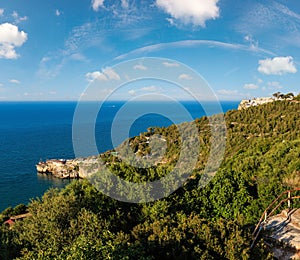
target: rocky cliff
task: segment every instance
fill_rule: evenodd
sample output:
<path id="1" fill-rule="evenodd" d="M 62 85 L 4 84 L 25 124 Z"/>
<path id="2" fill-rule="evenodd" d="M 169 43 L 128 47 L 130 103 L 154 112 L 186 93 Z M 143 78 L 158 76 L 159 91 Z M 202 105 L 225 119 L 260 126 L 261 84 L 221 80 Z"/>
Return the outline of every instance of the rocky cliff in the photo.
<path id="1" fill-rule="evenodd" d="M 300 259 L 300 209 L 294 209 L 292 210 L 284 210 L 279 214 L 274 216 L 266 221 L 264 229 L 263 236 L 265 243 L 274 254 L 274 256 L 278 259 L 286 260 L 291 259 Z"/>
<path id="2" fill-rule="evenodd" d="M 79 173 L 79 169 L 78 162 L 75 160 L 67 160 L 59 159 L 61 160 L 56 160 L 52 159 L 54 160 L 48 160 L 44 162 L 39 162 L 36 166 L 38 172 L 41 173 L 46 174 L 50 174 L 58 178 L 80 178 Z"/>
<path id="3" fill-rule="evenodd" d="M 246 109 L 250 107 L 257 106 L 272 102 L 277 101 L 281 101 L 286 100 L 291 101 L 293 100 L 293 96 L 290 96 L 285 98 L 277 97 L 263 97 L 250 99 L 244 100 L 241 101 L 238 107 L 238 110 L 241 110 Z"/>
<path id="4" fill-rule="evenodd" d="M 48 174 L 58 178 L 64 179 L 81 178 L 85 178 L 88 176 L 89 172 L 87 168 L 87 166 L 98 164 L 100 160 L 97 156 L 90 156 L 92 157 L 83 158 L 79 158 L 67 160 L 63 159 L 55 159 L 47 160 L 44 162 L 39 162 L 36 166 L 37 172 L 43 174 Z"/>
<path id="5" fill-rule="evenodd" d="M 262 98 L 257 98 L 246 100 L 242 100 L 238 107 L 238 110 L 240 110 L 248 108 L 254 106 L 256 106 L 272 102 L 276 101 L 275 100 L 274 98 L 266 97 L 260 97 Z"/>

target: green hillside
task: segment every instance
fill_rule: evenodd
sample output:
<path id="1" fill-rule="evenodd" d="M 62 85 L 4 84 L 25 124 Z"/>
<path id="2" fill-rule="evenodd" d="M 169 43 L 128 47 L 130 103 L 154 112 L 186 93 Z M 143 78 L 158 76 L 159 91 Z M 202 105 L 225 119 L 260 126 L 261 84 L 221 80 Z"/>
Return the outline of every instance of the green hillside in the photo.
<path id="1" fill-rule="evenodd" d="M 262 213 L 269 203 L 283 191 L 291 187 L 300 187 L 300 104 L 300 95 L 293 101 L 278 101 L 240 111 L 232 110 L 225 114 L 226 128 L 226 147 L 224 159 L 214 178 L 203 188 L 198 185 L 211 150 L 210 143 L 212 133 L 210 125 L 216 116 L 210 120 L 206 117 L 194 120 L 198 130 L 201 150 L 194 170 L 183 186 L 167 197 L 153 202 L 135 204 L 116 201 L 100 192 L 86 180 L 74 181 L 62 190 L 52 189 L 46 192 L 42 198 L 31 202 L 27 207 L 32 216 L 18 222 L 10 229 L 3 224 L 0 231 L 0 259 L 182 259 L 272 259 L 260 241 L 254 249 L 250 250 L 252 240 L 251 233 Z M 133 182 L 153 181 L 165 176 L 174 169 L 184 142 L 181 138 L 177 126 L 173 125 L 166 128 L 153 128 L 137 137 L 132 138 L 128 141 L 132 151 L 141 158 L 152 152 L 146 140 L 154 135 L 164 136 L 167 145 L 165 154 L 156 165 L 148 168 L 138 168 L 129 165 L 109 151 L 99 156 L 114 173 L 126 180 Z M 17 214 L 18 209 L 7 209 L 2 214 L 3 220 L 13 214 Z M 192 123 L 183 123 L 184 129 L 189 129 Z M 225 131 L 222 127 L 218 131 Z M 294 207 L 300 206 L 294 203 Z"/>

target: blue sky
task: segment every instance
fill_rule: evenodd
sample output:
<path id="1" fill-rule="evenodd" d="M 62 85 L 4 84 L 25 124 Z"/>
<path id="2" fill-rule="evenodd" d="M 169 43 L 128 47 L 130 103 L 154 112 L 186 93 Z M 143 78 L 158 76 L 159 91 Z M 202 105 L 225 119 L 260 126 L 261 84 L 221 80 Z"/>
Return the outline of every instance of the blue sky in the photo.
<path id="1" fill-rule="evenodd" d="M 277 1 L 235 0 L 122 0 L 45 0 L 41 1 L 31 0 L 0 0 L 0 100 L 77 100 L 84 95 L 85 90 L 94 79 L 100 88 L 104 88 L 108 81 L 112 81 L 117 86 L 126 83 L 126 87 L 114 95 L 114 99 L 129 99 L 144 94 L 160 94 L 169 95 L 177 99 L 182 97 L 182 91 L 170 84 L 158 79 L 131 82 L 130 78 L 115 69 L 118 64 L 137 58 L 136 64 L 129 62 L 130 66 L 142 73 L 150 69 L 142 63 L 144 57 L 156 57 L 162 59 L 169 59 L 169 66 L 167 61 L 162 61 L 169 70 L 174 64 L 184 64 L 203 77 L 220 100 L 236 100 L 260 96 L 269 96 L 278 91 L 299 93 L 300 31 L 300 4 L 294 0 Z M 183 72 L 177 76 L 182 82 L 182 88 L 198 88 L 192 85 L 191 75 Z M 203 94 L 202 99 L 211 99 Z"/>

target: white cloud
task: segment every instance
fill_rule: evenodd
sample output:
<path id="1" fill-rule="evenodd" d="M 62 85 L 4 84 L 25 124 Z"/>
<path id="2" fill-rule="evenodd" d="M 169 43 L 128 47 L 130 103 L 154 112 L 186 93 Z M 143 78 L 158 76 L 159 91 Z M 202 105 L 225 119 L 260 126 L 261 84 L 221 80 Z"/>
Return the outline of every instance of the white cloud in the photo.
<path id="1" fill-rule="evenodd" d="M 268 89 L 272 90 L 273 88 L 273 90 L 276 89 L 281 89 L 282 87 L 280 83 L 278 82 L 269 82 L 267 83 L 268 85 Z"/>
<path id="2" fill-rule="evenodd" d="M 257 83 L 259 84 L 263 83 L 263 80 L 259 78 L 257 78 Z"/>
<path id="3" fill-rule="evenodd" d="M 100 7 L 104 7 L 104 0 L 92 0 L 92 7 L 94 11 L 98 11 Z"/>
<path id="4" fill-rule="evenodd" d="M 13 11 L 12 16 L 17 19 L 19 15 L 18 14 L 16 11 Z"/>
<path id="5" fill-rule="evenodd" d="M 126 0 L 121 0 L 121 4 L 123 8 L 127 9 L 129 6 L 128 1 Z"/>
<path id="6" fill-rule="evenodd" d="M 235 95 L 239 94 L 237 90 L 233 90 L 221 89 L 222 90 L 218 90 L 217 93 L 221 95 L 227 95 L 232 96 L 230 95 Z"/>
<path id="7" fill-rule="evenodd" d="M 180 0 L 156 0 L 156 5 L 174 18 L 180 21 L 185 24 L 192 24 L 196 26 L 200 26 L 204 27 L 206 21 L 211 19 L 215 19 L 219 17 L 219 8 L 217 4 L 219 0 L 184 0 L 186 1 Z"/>
<path id="8" fill-rule="evenodd" d="M 244 40 L 250 44 L 249 48 L 250 46 L 250 48 L 255 50 L 256 48 L 257 50 L 259 43 L 258 45 L 258 41 L 255 40 L 252 35 L 248 34 L 244 37 Z"/>
<path id="9" fill-rule="evenodd" d="M 251 35 L 246 35 L 244 38 L 244 40 L 248 42 L 252 40 L 252 39 Z"/>
<path id="10" fill-rule="evenodd" d="M 273 42 L 280 42 L 281 46 L 287 47 L 285 44 L 299 47 L 299 26 L 300 16 L 297 12 L 291 11 L 288 7 L 278 2 L 288 2 L 286 1 L 252 1 L 250 5 L 245 4 L 241 1 L 240 3 L 236 0 L 237 4 L 242 4 L 238 15 L 238 19 L 235 24 L 236 29 L 243 34 L 248 34 L 255 35 L 258 37 L 268 34 L 271 46 Z"/>
<path id="11" fill-rule="evenodd" d="M 258 44 L 254 39 L 252 35 L 248 34 L 246 35 L 245 35 L 244 39 L 247 43 L 248 42 L 253 45 L 258 45 Z"/>
<path id="12" fill-rule="evenodd" d="M 187 74 L 183 74 L 179 75 L 178 79 L 191 80 L 193 79 L 192 76 L 191 76 Z"/>
<path id="13" fill-rule="evenodd" d="M 255 90 L 255 89 L 259 89 L 259 86 L 255 84 L 249 83 L 251 84 L 246 84 L 244 85 L 244 89 Z"/>
<path id="14" fill-rule="evenodd" d="M 179 67 L 180 65 L 178 63 L 174 62 L 163 62 L 163 65 L 166 67 Z"/>
<path id="15" fill-rule="evenodd" d="M 136 94 L 135 90 L 129 90 L 128 92 L 131 96 L 135 96 Z"/>
<path id="16" fill-rule="evenodd" d="M 4 12 L 4 9 L 0 8 L 0 16 L 2 16 Z"/>
<path id="17" fill-rule="evenodd" d="M 105 68 L 102 72 L 98 71 L 90 72 L 86 74 L 86 79 L 90 82 L 94 81 L 95 80 L 100 80 L 104 81 L 113 80 L 120 80 L 120 76 L 111 68 Z"/>
<path id="18" fill-rule="evenodd" d="M 20 81 L 15 79 L 12 79 L 8 81 L 11 83 L 18 84 L 20 84 Z"/>
<path id="19" fill-rule="evenodd" d="M 300 15 L 290 10 L 288 7 L 276 2 L 273 3 L 275 8 L 279 11 L 283 13 L 283 14 L 293 18 L 296 18 L 299 22 L 300 18 Z"/>
<path id="20" fill-rule="evenodd" d="M 91 82 L 97 79 L 98 80 L 105 80 L 103 81 L 107 80 L 107 77 L 102 73 L 98 71 L 93 71 L 95 72 L 90 72 L 86 74 L 86 79 Z"/>
<path id="21" fill-rule="evenodd" d="M 8 23 L 3 23 L 5 24 L 0 24 L 0 58 L 13 59 L 19 58 L 15 50 L 15 47 L 19 47 L 23 45 L 24 41 L 25 43 L 27 39 L 27 34 L 23 31 L 19 31 L 18 27 L 12 24 Z"/>
<path id="22" fill-rule="evenodd" d="M 49 57 L 43 57 L 41 61 L 41 63 L 44 63 L 49 61 L 52 59 Z"/>
<path id="23" fill-rule="evenodd" d="M 138 64 L 133 67 L 133 68 L 137 70 L 147 70 L 147 67 L 141 64 Z"/>
<path id="24" fill-rule="evenodd" d="M 155 92 L 159 90 L 156 86 L 149 86 L 141 88 L 141 90 L 151 92 Z"/>
<path id="25" fill-rule="evenodd" d="M 170 24 L 170 25 L 174 26 L 172 25 L 176 25 L 176 24 L 173 18 L 166 18 L 166 19 Z"/>
<path id="26" fill-rule="evenodd" d="M 66 39 L 64 43 L 64 48 L 46 53 L 45 57 L 40 64 L 38 73 L 40 77 L 47 78 L 51 78 L 56 76 L 60 73 L 62 68 L 71 60 L 78 59 L 78 58 L 83 61 L 88 61 L 86 58 L 75 55 L 78 53 L 82 53 L 86 49 L 96 46 L 102 48 L 102 41 L 105 37 L 105 29 L 102 28 L 102 23 L 98 22 L 89 22 L 74 28 Z M 108 24 L 105 21 L 104 24 Z"/>
<path id="27" fill-rule="evenodd" d="M 75 53 L 71 55 L 70 58 L 70 59 L 78 61 L 83 61 L 83 62 L 87 61 L 87 58 L 83 55 L 80 53 Z"/>
<path id="28" fill-rule="evenodd" d="M 22 31 L 20 32 L 18 29 L 18 27 L 12 24 L 6 23 L 2 24 L 0 24 L 0 43 L 4 44 L 6 43 L 11 44 L 17 46 L 21 46 L 27 39 L 27 35 L 26 33 Z"/>
<path id="29" fill-rule="evenodd" d="M 55 15 L 58 16 L 60 16 L 62 14 L 61 11 L 60 12 L 57 8 L 55 11 Z"/>
<path id="30" fill-rule="evenodd" d="M 15 51 L 14 48 L 14 46 L 0 43 L 0 59 L 3 58 L 10 59 L 14 59 L 18 58 L 18 56 Z"/>
<path id="31" fill-rule="evenodd" d="M 289 56 L 285 57 L 276 57 L 272 59 L 259 60 L 259 64 L 258 71 L 261 73 L 268 75 L 281 75 L 287 73 L 296 73 L 297 71 L 293 61 L 293 57 Z"/>
<path id="32" fill-rule="evenodd" d="M 21 17 L 19 15 L 16 11 L 13 11 L 12 15 L 15 20 L 15 23 L 19 23 L 23 21 L 25 21 L 29 18 L 27 16 Z"/>
<path id="33" fill-rule="evenodd" d="M 108 80 L 120 80 L 120 76 L 111 68 L 107 68 L 103 70 L 103 72 L 107 77 Z"/>

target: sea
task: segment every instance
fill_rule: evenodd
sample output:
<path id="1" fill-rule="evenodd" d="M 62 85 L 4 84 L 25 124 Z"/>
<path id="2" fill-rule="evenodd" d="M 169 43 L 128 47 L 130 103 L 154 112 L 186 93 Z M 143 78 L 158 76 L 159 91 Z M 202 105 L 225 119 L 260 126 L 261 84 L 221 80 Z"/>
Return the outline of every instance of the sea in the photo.
<path id="1" fill-rule="evenodd" d="M 70 159 L 75 158 L 72 129 L 74 113 L 78 107 L 78 102 L 0 102 L 0 212 L 9 207 L 13 207 L 21 203 L 27 204 L 33 199 L 41 197 L 45 191 L 52 187 L 62 188 L 71 181 L 57 179 L 50 176 L 37 174 L 35 165 L 40 161 L 54 158 L 59 159 Z M 172 114 L 172 105 L 179 105 L 166 102 L 152 101 L 137 102 L 131 105 L 135 111 L 147 111 L 147 106 L 149 113 L 143 112 L 143 116 L 135 113 L 119 113 L 127 102 L 122 101 L 105 101 L 101 106 L 94 123 L 94 135 L 98 153 L 104 152 L 113 148 L 116 143 L 111 140 L 111 130 L 114 122 L 118 121 L 118 129 L 128 128 L 127 137 L 131 137 L 146 131 L 150 127 L 166 127 L 174 123 L 178 123 L 221 112 L 215 102 L 207 102 L 184 101 L 180 103 L 186 110 L 189 116 L 187 120 L 186 112 L 177 112 Z M 238 108 L 239 101 L 224 101 L 220 102 L 223 112 Z M 115 139 L 120 143 L 125 136 L 121 135 Z M 83 156 L 95 155 L 87 151 Z M 114 131 L 114 135 L 118 135 L 118 131 Z"/>

